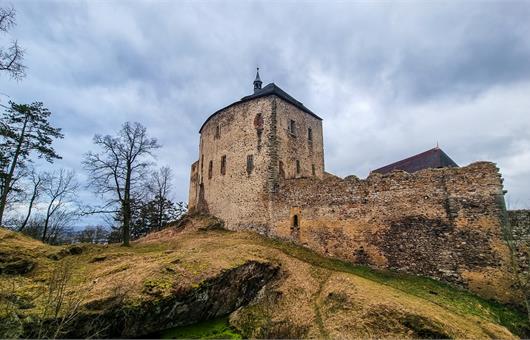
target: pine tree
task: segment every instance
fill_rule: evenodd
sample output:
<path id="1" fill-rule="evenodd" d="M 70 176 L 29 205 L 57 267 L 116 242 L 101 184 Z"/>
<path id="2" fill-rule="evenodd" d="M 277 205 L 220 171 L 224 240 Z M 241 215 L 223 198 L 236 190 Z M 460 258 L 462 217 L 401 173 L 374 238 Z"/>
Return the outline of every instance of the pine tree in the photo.
<path id="1" fill-rule="evenodd" d="M 49 124 L 49 118 L 51 113 L 48 109 L 44 107 L 42 102 L 35 102 L 31 104 L 17 104 L 11 101 L 9 101 L 10 106 L 3 115 L 0 122 L 0 212 L 0 224 L 2 224 L 5 209 L 8 203 L 9 194 L 16 188 L 15 184 L 20 177 L 17 177 L 17 172 L 26 168 L 27 163 L 31 161 L 31 156 L 35 155 L 49 162 L 62 158 L 56 152 L 52 146 L 54 139 L 63 138 L 60 128 L 56 128 Z"/>

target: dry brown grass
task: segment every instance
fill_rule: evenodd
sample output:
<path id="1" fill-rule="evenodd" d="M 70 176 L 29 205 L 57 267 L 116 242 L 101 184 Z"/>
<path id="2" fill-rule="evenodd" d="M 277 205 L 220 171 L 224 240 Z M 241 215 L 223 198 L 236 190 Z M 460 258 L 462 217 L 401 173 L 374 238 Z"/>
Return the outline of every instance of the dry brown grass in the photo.
<path id="1" fill-rule="evenodd" d="M 266 261 L 281 264 L 282 277 L 252 304 L 241 309 L 232 315 L 230 322 L 241 329 L 247 328 L 247 335 L 262 336 L 282 336 L 329 337 L 419 337 L 424 329 L 456 338 L 511 338 L 515 337 L 506 328 L 488 318 L 456 312 L 451 308 L 386 285 L 348 273 L 323 268 L 289 255 L 262 237 L 249 233 L 236 233 L 218 230 L 200 231 L 213 220 L 207 217 L 191 219 L 182 229 L 168 229 L 133 242 L 131 248 L 114 245 L 100 246 L 94 245 L 86 246 L 83 254 L 67 256 L 73 271 L 73 285 L 70 289 L 85 292 L 85 303 L 104 308 L 104 301 L 120 295 L 120 303 L 136 304 L 140 301 L 157 298 L 170 294 L 178 287 L 195 287 L 206 279 L 250 260 Z M 38 263 L 36 268 L 29 274 L 4 278 L 5 282 L 17 279 L 18 295 L 46 288 L 46 272 L 57 263 L 65 260 L 53 261 L 46 256 L 61 249 L 48 246 L 15 233 L 0 229 L 0 252 L 18 251 L 29 252 Z M 34 308 L 24 310 L 25 314 L 37 313 L 40 304 L 36 298 Z"/>

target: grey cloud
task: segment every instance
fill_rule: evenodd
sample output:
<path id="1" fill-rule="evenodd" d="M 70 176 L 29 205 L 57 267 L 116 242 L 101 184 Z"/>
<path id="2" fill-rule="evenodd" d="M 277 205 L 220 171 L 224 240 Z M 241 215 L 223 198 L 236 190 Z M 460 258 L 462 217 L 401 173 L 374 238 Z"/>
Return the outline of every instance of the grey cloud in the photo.
<path id="1" fill-rule="evenodd" d="M 527 90 L 530 86 L 529 4 L 524 2 L 496 3 L 364 3 L 220 2 L 22 1 L 16 3 L 18 25 L 13 33 L 27 50 L 28 77 L 19 84 L 0 76 L 0 89 L 20 101 L 42 100 L 55 114 L 54 122 L 63 128 L 67 138 L 56 146 L 64 157 L 61 165 L 76 168 L 81 175 L 80 162 L 84 153 L 93 147 L 90 140 L 95 133 L 114 133 L 125 120 L 141 121 L 163 145 L 156 161 L 171 166 L 176 174 L 175 188 L 177 200 L 186 200 L 190 164 L 198 157 L 198 128 L 211 113 L 250 93 L 256 65 L 260 65 L 264 82 L 275 82 L 324 118 L 326 155 L 326 165 L 329 171 L 344 175 L 355 173 L 363 177 L 372 169 L 434 146 L 436 141 L 462 165 L 483 158 L 498 162 L 506 178 L 506 185 L 513 201 L 528 202 L 530 186 L 526 184 L 530 169 L 524 165 L 530 146 Z"/>

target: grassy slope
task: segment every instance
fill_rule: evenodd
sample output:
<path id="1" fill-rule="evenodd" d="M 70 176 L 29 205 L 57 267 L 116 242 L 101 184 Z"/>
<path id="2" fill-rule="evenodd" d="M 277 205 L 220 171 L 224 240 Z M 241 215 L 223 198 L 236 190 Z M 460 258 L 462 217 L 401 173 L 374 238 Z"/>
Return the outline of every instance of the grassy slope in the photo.
<path id="1" fill-rule="evenodd" d="M 429 279 L 414 276 L 378 272 L 320 256 L 304 248 L 267 239 L 251 233 L 235 233 L 220 231 L 197 231 L 197 228 L 213 222 L 207 219 L 196 219 L 182 232 L 166 230 L 134 243 L 132 247 L 84 245 L 83 254 L 67 256 L 59 261 L 48 258 L 63 248 L 47 246 L 14 233 L 0 229 L 0 253 L 18 253 L 38 263 L 34 271 L 22 276 L 5 276 L 0 280 L 2 292 L 13 286 L 16 295 L 33 302 L 33 306 L 20 311 L 24 315 L 39 314 L 50 272 L 54 267 L 66 263 L 72 272 L 71 292 L 94 305 L 118 294 L 123 295 L 123 303 L 133 304 L 167 295 L 179 287 L 196 287 L 205 279 L 250 260 L 278 263 L 282 268 L 282 279 L 268 290 L 255 304 L 243 308 L 232 314 L 229 321 L 245 335 L 262 337 L 285 336 L 336 337 L 340 336 L 373 337 L 414 337 L 445 336 L 462 338 L 481 337 L 509 338 L 526 324 L 524 316 L 504 306 L 483 300 L 473 295 Z M 200 334 L 210 334 L 209 326 L 200 326 Z M 224 327 L 222 322 L 214 322 L 212 327 Z M 192 337 L 192 332 L 181 336 Z"/>

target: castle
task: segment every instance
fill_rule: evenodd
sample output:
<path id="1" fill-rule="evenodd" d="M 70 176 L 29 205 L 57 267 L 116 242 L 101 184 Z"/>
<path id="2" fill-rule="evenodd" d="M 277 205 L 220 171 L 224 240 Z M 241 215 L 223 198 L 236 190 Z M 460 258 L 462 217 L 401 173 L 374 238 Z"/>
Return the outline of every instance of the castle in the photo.
<path id="1" fill-rule="evenodd" d="M 351 175 L 343 179 L 325 172 L 322 121 L 320 117 L 273 83 L 263 86 L 258 71 L 254 84 L 254 93 L 213 113 L 200 128 L 199 160 L 192 164 L 189 197 L 189 211 L 206 212 L 223 219 L 227 229 L 252 231 L 268 236 L 292 241 L 310 248 L 322 254 L 361 264 L 382 268 L 389 268 L 432 277 L 466 287 L 483 296 L 509 301 L 513 298 L 509 273 L 509 252 L 503 241 L 502 228 L 507 218 L 502 180 L 495 163 L 478 162 L 462 167 L 447 167 L 421 170 L 413 173 L 394 171 L 385 174 L 373 172 L 364 180 Z"/>

